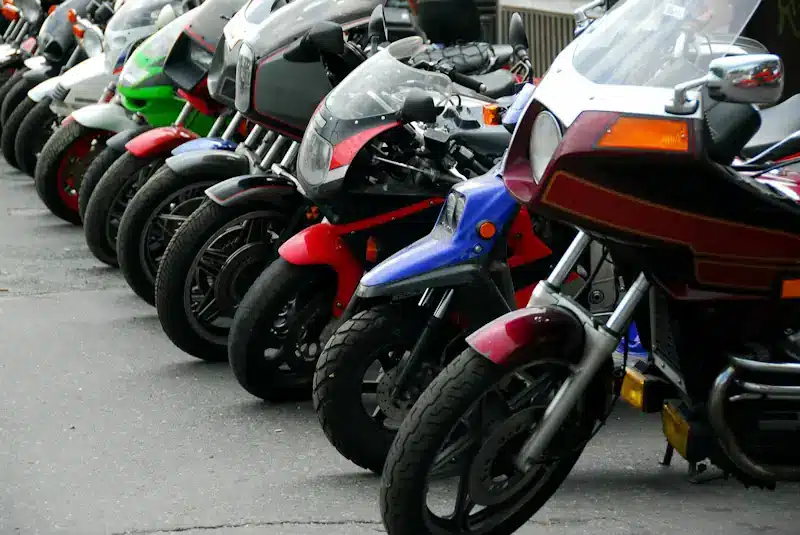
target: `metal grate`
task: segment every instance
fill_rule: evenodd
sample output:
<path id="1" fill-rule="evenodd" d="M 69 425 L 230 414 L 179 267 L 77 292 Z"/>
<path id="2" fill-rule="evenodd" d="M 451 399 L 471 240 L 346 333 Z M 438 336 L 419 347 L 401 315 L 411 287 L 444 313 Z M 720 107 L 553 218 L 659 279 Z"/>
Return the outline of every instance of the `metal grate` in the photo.
<path id="1" fill-rule="evenodd" d="M 522 16 L 531 49 L 530 54 L 535 76 L 542 76 L 562 49 L 572 41 L 575 27 L 574 17 L 571 13 L 555 13 L 541 10 L 511 6 L 499 5 L 498 10 L 498 42 L 507 43 L 510 19 L 513 13 L 517 12 Z"/>

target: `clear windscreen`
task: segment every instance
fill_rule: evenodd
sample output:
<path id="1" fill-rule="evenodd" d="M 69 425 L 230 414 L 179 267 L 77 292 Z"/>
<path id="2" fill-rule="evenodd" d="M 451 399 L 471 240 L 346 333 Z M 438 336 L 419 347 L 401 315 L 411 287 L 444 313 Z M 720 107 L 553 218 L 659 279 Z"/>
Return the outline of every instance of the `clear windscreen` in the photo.
<path id="1" fill-rule="evenodd" d="M 593 83 L 608 85 L 629 85 L 655 87 L 671 87 L 704 75 L 711 60 L 729 54 L 751 53 L 752 41 L 739 37 L 761 0 L 625 0 L 588 28 L 575 45 L 573 63 L 575 70 Z"/>
<path id="2" fill-rule="evenodd" d="M 330 92 L 326 99 L 326 106 L 333 116 L 339 119 L 352 120 L 398 112 L 402 107 L 406 97 L 411 92 L 422 91 L 432 97 L 435 105 L 441 105 L 453 95 L 454 89 L 451 80 L 443 74 L 414 68 L 405 62 L 424 46 L 420 37 L 409 37 L 392 44 L 360 65 L 343 81 Z"/>
<path id="3" fill-rule="evenodd" d="M 141 58 L 148 58 L 154 61 L 165 58 L 173 44 L 185 27 L 195 14 L 194 10 L 185 13 L 172 21 L 142 43 L 135 51 L 125 65 L 120 75 L 119 84 L 129 86 L 140 83 L 142 79 L 148 76 L 147 66 L 151 66 Z"/>

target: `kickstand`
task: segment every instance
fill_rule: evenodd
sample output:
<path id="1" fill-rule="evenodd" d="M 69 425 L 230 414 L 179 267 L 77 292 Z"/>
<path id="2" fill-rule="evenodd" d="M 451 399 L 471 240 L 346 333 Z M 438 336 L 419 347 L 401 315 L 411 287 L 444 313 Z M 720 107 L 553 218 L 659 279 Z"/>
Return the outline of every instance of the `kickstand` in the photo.
<path id="1" fill-rule="evenodd" d="M 674 452 L 674 448 L 671 444 L 667 443 L 667 446 L 662 461 L 659 463 L 663 466 L 667 467 L 671 466 L 672 461 Z"/>
<path id="2" fill-rule="evenodd" d="M 728 472 L 715 468 L 709 471 L 707 463 L 689 463 L 689 482 L 698 485 L 708 483 L 719 479 L 728 480 L 729 476 Z"/>

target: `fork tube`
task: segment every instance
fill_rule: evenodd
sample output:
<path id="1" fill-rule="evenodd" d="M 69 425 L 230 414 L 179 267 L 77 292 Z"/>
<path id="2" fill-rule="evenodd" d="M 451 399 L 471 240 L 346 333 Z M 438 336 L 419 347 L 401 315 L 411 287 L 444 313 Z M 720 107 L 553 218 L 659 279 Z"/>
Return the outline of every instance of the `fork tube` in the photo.
<path id="1" fill-rule="evenodd" d="M 2 37 L 3 42 L 6 42 L 10 36 L 16 28 L 18 21 L 13 21 L 7 28 Z"/>
<path id="2" fill-rule="evenodd" d="M 215 120 L 213 124 L 206 137 L 210 138 L 217 137 L 222 129 L 226 118 L 226 114 L 220 114 Z M 223 139 L 226 139 L 223 135 Z"/>
<path id="3" fill-rule="evenodd" d="M 636 308 L 649 289 L 649 282 L 641 272 L 605 325 L 599 329 L 592 326 L 585 327 L 586 337 L 582 358 L 575 371 L 564 383 L 548 406 L 533 435 L 526 440 L 515 462 L 519 469 L 526 471 L 538 461 L 564 423 L 580 398 L 585 392 L 618 343 L 621 331 L 630 321 Z"/>
<path id="4" fill-rule="evenodd" d="M 289 139 L 285 137 L 281 136 L 275 141 L 269 149 L 266 154 L 260 162 L 259 167 L 263 169 L 268 169 L 277 157 L 278 154 L 289 141 Z"/>
<path id="5" fill-rule="evenodd" d="M 590 236 L 583 231 L 579 231 L 565 253 L 561 258 L 556 266 L 548 277 L 546 281 L 553 288 L 560 288 L 578 261 L 585 250 L 589 245 L 591 240 Z"/>
<path id="6" fill-rule="evenodd" d="M 16 33 L 15 32 L 13 44 L 17 46 L 24 40 L 29 24 L 28 22 L 23 22 Z"/>
<path id="7" fill-rule="evenodd" d="M 234 134 L 239 126 L 242 118 L 242 114 L 237 111 L 224 131 L 221 137 L 225 140 L 229 140 L 232 139 Z"/>
<path id="8" fill-rule="evenodd" d="M 264 133 L 264 128 L 260 125 L 255 125 L 251 130 L 244 142 L 244 146 L 251 150 L 256 144 Z"/>
<path id="9" fill-rule="evenodd" d="M 284 168 L 288 168 L 293 164 L 299 150 L 300 142 L 293 142 L 289 148 L 280 162 L 280 166 Z"/>
<path id="10" fill-rule="evenodd" d="M 255 153 L 256 158 L 260 160 L 266 153 L 275 141 L 279 135 L 274 131 L 268 131 Z"/>
<path id="11" fill-rule="evenodd" d="M 180 112 L 174 123 L 175 126 L 183 126 L 193 109 L 193 106 L 188 102 L 186 102 Z"/>

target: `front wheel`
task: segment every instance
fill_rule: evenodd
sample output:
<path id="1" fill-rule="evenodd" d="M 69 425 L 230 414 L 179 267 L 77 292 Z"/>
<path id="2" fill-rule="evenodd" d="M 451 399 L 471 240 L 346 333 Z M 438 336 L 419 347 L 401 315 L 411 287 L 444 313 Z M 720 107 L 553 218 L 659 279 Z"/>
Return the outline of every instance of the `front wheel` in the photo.
<path id="1" fill-rule="evenodd" d="M 394 393 L 399 375 L 407 364 L 412 351 L 429 323 L 419 309 L 385 305 L 360 312 L 337 328 L 322 352 L 314 375 L 313 390 L 314 407 L 327 438 L 343 456 L 363 468 L 380 473 L 398 427 L 419 396 L 442 368 L 445 350 L 450 348 L 451 330 L 448 326 L 430 334 L 433 343 L 428 345 L 417 372 L 408 381 L 402 392 Z"/>
<path id="2" fill-rule="evenodd" d="M 78 207 L 78 191 L 84 173 L 93 160 L 105 147 L 106 140 L 113 134 L 109 131 L 86 127 L 72 120 L 59 128 L 48 140 L 42 150 L 35 169 L 34 178 L 38 195 L 49 210 L 58 217 L 76 225 L 81 223 Z"/>
<path id="3" fill-rule="evenodd" d="M 28 92 L 38 84 L 34 81 L 23 78 L 13 85 L 5 96 L 0 107 L 0 123 L 5 127 L 9 118 L 13 112 L 27 97 Z"/>
<path id="4" fill-rule="evenodd" d="M 227 361 L 227 342 L 229 329 L 235 310 L 245 293 L 265 267 L 276 258 L 278 238 L 285 233 L 300 205 L 294 202 L 270 205 L 262 201 L 244 202 L 239 205 L 224 207 L 206 200 L 178 229 L 168 244 L 158 267 L 155 288 L 155 302 L 158 316 L 165 333 L 177 347 L 197 358 L 214 361 Z"/>
<path id="5" fill-rule="evenodd" d="M 128 205 L 120 222 L 117 237 L 117 257 L 121 271 L 132 290 L 148 303 L 155 304 L 155 283 L 158 267 L 170 240 L 180 226 L 206 199 L 205 190 L 212 185 L 217 183 L 218 179 L 210 175 L 205 177 L 192 174 L 176 174 L 167 166 L 162 166 L 147 183 L 140 188 Z"/>
<path id="6" fill-rule="evenodd" d="M 319 266 L 296 266 L 279 257 L 258 277 L 240 303 L 231 326 L 228 347 L 228 358 L 235 376 L 244 389 L 259 398 L 270 401 L 310 397 L 313 370 L 322 348 L 321 336 L 332 315 L 335 287 L 335 279 L 330 272 Z"/>
<path id="7" fill-rule="evenodd" d="M 86 170 L 80 184 L 78 197 L 79 213 L 81 220 L 85 219 L 86 208 L 93 192 L 102 177 L 115 161 L 125 153 L 112 146 L 106 146 L 93 160 Z"/>
<path id="8" fill-rule="evenodd" d="M 31 100 L 27 98 L 25 104 L 13 112 L 8 121 L 9 127 L 17 120 L 21 121 L 14 144 L 14 154 L 20 170 L 33 177 L 36 165 L 42 150 L 47 141 L 59 127 L 57 115 L 50 110 L 51 98 L 46 97 L 26 113 L 25 108 Z M 5 144 L 6 134 L 6 129 L 4 129 L 2 137 Z"/>
<path id="9" fill-rule="evenodd" d="M 89 248 L 96 258 L 110 266 L 117 267 L 116 243 L 120 222 L 128 204 L 135 194 L 163 164 L 165 159 L 161 156 L 150 158 L 140 158 L 127 151 L 111 165 L 98 183 L 91 195 L 84 214 L 83 222 L 86 241 Z"/>
<path id="10" fill-rule="evenodd" d="M 380 504 L 383 521 L 389 535 L 467 534 L 482 535 L 508 535 L 514 532 L 543 506 L 566 478 L 579 457 L 596 423 L 590 403 L 599 401 L 588 396 L 582 399 L 546 450 L 541 462 L 526 472 L 517 469 L 514 460 L 524 442 L 532 433 L 546 408 L 570 373 L 568 364 L 549 360 L 535 361 L 514 370 L 500 367 L 469 348 L 446 367 L 421 396 L 400 428 L 388 455 L 381 483 Z M 456 481 L 442 479 L 442 473 L 455 474 Z M 451 506 L 443 496 L 456 496 Z"/>
<path id="11" fill-rule="evenodd" d="M 21 126 L 26 117 L 30 115 L 32 110 L 36 107 L 37 103 L 27 97 L 11 115 L 4 125 L 0 139 L 0 148 L 7 163 L 12 166 L 24 171 L 19 164 L 16 155 L 15 146 L 19 137 Z M 39 131 L 49 130 L 52 134 L 51 124 L 37 124 Z M 52 124 L 52 121 L 47 122 Z"/>

